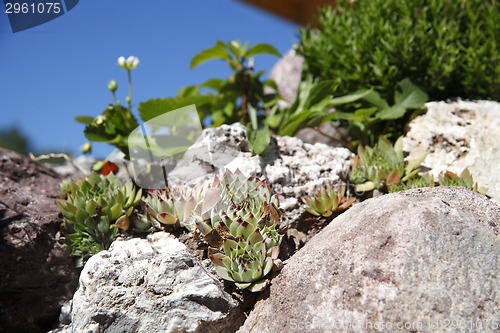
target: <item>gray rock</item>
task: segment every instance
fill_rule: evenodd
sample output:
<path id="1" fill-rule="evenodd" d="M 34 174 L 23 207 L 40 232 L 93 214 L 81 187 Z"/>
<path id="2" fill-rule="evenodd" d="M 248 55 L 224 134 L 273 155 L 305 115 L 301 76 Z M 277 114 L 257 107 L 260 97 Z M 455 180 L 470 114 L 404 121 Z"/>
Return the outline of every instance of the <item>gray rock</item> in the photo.
<path id="1" fill-rule="evenodd" d="M 387 195 L 357 204 L 334 220 L 288 260 L 280 275 L 272 281 L 268 297 L 258 302 L 239 332 L 285 332 L 294 331 L 333 332 L 384 332 L 396 330 L 400 332 L 497 332 L 500 324 L 500 281 L 497 276 L 500 260 L 500 207 L 483 196 L 462 188 L 435 187 L 418 189 Z"/>
<path id="2" fill-rule="evenodd" d="M 304 59 L 302 56 L 296 54 L 296 50 L 291 49 L 275 64 L 270 73 L 269 79 L 275 81 L 278 87 L 278 92 L 285 100 L 278 101 L 278 105 L 283 109 L 292 105 L 296 98 L 298 86 L 301 80 L 302 70 Z"/>
<path id="3" fill-rule="evenodd" d="M 225 292 L 219 280 L 205 270 L 188 252 L 184 245 L 167 233 L 162 232 L 149 235 L 146 239 L 135 238 L 127 240 L 118 240 L 113 243 L 108 251 L 103 251 L 89 259 L 81 274 L 79 287 L 73 298 L 72 315 L 72 329 L 76 332 L 218 332 L 232 330 L 240 325 L 243 319 L 237 302 Z"/>
<path id="4" fill-rule="evenodd" d="M 230 125 L 223 125 L 217 128 L 205 129 L 200 137 L 174 170 L 169 175 L 169 182 L 196 183 L 226 169 L 233 171 L 238 169 L 247 176 L 254 176 L 266 178 L 274 192 L 279 195 L 280 207 L 285 211 L 284 222 L 297 222 L 298 218 L 304 211 L 303 206 L 299 200 L 301 196 L 310 195 L 326 184 L 332 184 L 339 187 L 347 178 L 351 162 L 354 155 L 346 148 L 335 148 L 319 143 L 313 145 L 305 143 L 298 138 L 277 136 L 270 144 L 268 155 L 252 157 L 249 147 L 245 127 L 239 123 Z"/>
<path id="5" fill-rule="evenodd" d="M 440 174 L 449 171 L 459 174 L 467 167 L 475 180 L 480 186 L 488 189 L 487 194 L 496 202 L 500 204 L 500 103 L 491 101 L 458 101 L 449 103 L 443 102 L 432 102 L 425 104 L 428 110 L 426 114 L 416 118 L 409 124 L 410 129 L 404 140 L 404 150 L 409 152 L 410 156 L 419 151 L 424 151 L 428 153 L 423 165 L 431 169 L 430 173 L 437 179 Z"/>

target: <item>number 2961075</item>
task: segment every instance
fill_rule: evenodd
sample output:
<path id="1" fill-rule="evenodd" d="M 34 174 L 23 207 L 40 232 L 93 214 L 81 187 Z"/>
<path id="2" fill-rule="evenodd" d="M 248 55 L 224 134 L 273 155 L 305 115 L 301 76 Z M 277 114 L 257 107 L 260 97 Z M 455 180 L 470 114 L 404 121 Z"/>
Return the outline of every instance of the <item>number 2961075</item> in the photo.
<path id="1" fill-rule="evenodd" d="M 5 3 L 6 13 L 9 14 L 47 14 L 52 13 L 57 14 L 61 12 L 61 3 L 55 2 L 57 3 L 47 2 L 42 2 L 38 3 Z"/>

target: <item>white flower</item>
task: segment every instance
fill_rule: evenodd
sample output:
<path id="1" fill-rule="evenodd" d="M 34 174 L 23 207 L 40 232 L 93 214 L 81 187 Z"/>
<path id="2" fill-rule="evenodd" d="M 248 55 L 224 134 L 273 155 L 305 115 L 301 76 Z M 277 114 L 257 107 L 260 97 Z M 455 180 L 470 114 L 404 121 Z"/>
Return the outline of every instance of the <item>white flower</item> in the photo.
<path id="1" fill-rule="evenodd" d="M 139 60 L 137 57 L 131 56 L 129 56 L 126 60 L 125 57 L 122 56 L 118 58 L 118 65 L 123 68 L 127 70 L 131 70 L 138 66 L 139 62 Z"/>

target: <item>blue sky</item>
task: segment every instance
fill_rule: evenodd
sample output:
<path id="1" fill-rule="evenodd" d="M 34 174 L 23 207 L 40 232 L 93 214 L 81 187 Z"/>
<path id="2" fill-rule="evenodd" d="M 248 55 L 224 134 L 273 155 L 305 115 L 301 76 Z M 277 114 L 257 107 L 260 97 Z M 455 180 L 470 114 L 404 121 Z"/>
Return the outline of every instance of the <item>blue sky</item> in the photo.
<path id="1" fill-rule="evenodd" d="M 13 34 L 2 1 L 0 16 L 0 128 L 16 125 L 29 137 L 35 149 L 63 150 L 79 154 L 79 148 L 86 140 L 83 135 L 83 125 L 74 121 L 73 117 L 79 115 L 98 116 L 112 100 L 112 96 L 106 87 L 111 78 L 118 82 L 118 97 L 124 104 L 127 93 L 127 82 L 126 71 L 117 66 L 117 57 L 133 55 L 140 59 L 140 65 L 132 71 L 133 90 L 133 109 L 138 102 L 153 98 L 172 96 L 183 86 L 200 83 L 211 77 L 227 77 L 230 72 L 224 63 L 217 61 L 208 62 L 190 71 L 189 64 L 191 59 L 197 52 L 214 45 L 217 38 L 226 41 L 237 39 L 244 41 L 249 40 L 251 45 L 263 42 L 272 44 L 283 54 L 296 42 L 297 26 L 246 4 L 235 0 L 159 0 L 155 1 L 123 0 L 81 0 L 73 10 L 58 18 L 40 26 Z M 268 55 L 256 57 L 255 68 L 269 70 L 278 59 Z M 104 157 L 113 150 L 107 143 L 94 144 L 94 155 Z"/>

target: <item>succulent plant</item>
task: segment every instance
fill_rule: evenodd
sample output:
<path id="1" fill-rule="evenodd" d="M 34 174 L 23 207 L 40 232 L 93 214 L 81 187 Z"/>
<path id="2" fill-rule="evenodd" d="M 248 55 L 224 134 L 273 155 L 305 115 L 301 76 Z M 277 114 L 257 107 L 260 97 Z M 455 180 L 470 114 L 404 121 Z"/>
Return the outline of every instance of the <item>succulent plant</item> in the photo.
<path id="1" fill-rule="evenodd" d="M 270 272 L 279 253 L 279 246 L 283 237 L 276 228 L 280 221 L 281 213 L 277 207 L 278 203 L 277 196 L 273 196 L 266 181 L 250 177 L 248 179 L 238 170 L 234 173 L 227 171 L 221 179 L 215 177 L 211 187 L 213 191 L 203 199 L 210 201 L 204 205 L 206 209 L 203 214 L 207 219 L 197 218 L 195 222 L 198 230 L 204 235 L 204 239 L 217 251 L 222 248 L 222 252 L 212 254 L 210 258 L 215 266 L 217 274 L 222 278 L 230 281 L 234 281 L 239 288 L 256 292 L 264 289 L 268 283 L 266 276 Z"/>
<path id="2" fill-rule="evenodd" d="M 153 222 L 157 222 L 168 225 L 176 225 L 177 223 L 182 227 L 184 227 L 191 231 L 195 228 L 194 218 L 202 218 L 203 213 L 207 211 L 206 205 L 210 202 L 210 198 L 214 190 L 201 183 L 192 188 L 186 185 L 178 185 L 170 187 L 167 190 L 155 189 L 148 190 L 147 196 L 142 202 L 144 210 L 147 214 L 148 218 Z M 216 199 L 218 198 L 219 190 L 215 190 Z"/>
<path id="3" fill-rule="evenodd" d="M 130 180 L 124 185 L 117 177 L 111 174 L 104 178 L 93 172 L 87 179 L 82 178 L 75 181 L 70 179 L 61 182 L 61 192 L 67 196 L 67 200 L 55 199 L 64 217 L 64 234 L 68 253 L 78 257 L 77 265 L 81 265 L 90 256 L 108 248 L 119 229 L 128 230 L 131 224 L 131 218 L 134 208 L 140 200 L 142 193 L 140 188 L 137 192 Z M 138 218 L 136 227 L 147 228 L 143 219 Z"/>
<path id="4" fill-rule="evenodd" d="M 143 210 L 147 215 L 150 219 L 166 225 L 174 225 L 177 221 L 177 212 L 176 214 L 174 199 L 169 189 L 164 190 L 158 189 L 151 189 L 147 191 L 147 196 L 142 200 Z"/>
<path id="5" fill-rule="evenodd" d="M 452 172 L 448 171 L 439 177 L 439 184 L 443 186 L 461 186 L 482 194 L 486 194 L 487 190 L 486 188 L 480 187 L 478 185 L 474 180 L 468 169 L 469 168 L 465 168 L 459 176 Z"/>
<path id="6" fill-rule="evenodd" d="M 434 179 L 431 174 L 427 173 L 424 174 L 410 178 L 407 182 L 403 183 L 401 182 L 397 184 L 388 186 L 388 192 L 392 193 L 410 189 L 424 187 L 433 187 L 435 184 Z"/>
<path id="7" fill-rule="evenodd" d="M 420 165 L 427 156 L 423 153 L 419 153 L 415 155 L 405 164 L 402 146 L 402 137 L 399 138 L 393 146 L 388 140 L 381 136 L 377 144 L 373 147 L 368 147 L 358 146 L 358 154 L 355 159 L 350 177 L 351 181 L 356 185 L 356 191 L 369 191 L 375 189 L 380 189 L 385 186 L 389 187 L 407 181 L 418 174 Z"/>
<path id="8" fill-rule="evenodd" d="M 355 199 L 356 198 L 351 198 L 345 201 L 341 204 L 344 197 L 345 191 L 345 187 L 341 186 L 336 194 L 333 187 L 334 186 L 329 185 L 325 188 L 323 188 L 314 195 L 310 197 L 301 197 L 301 200 L 308 206 L 304 209 L 308 212 L 313 215 L 318 216 L 328 217 L 332 215 L 335 211 L 344 209 L 350 206 Z"/>

